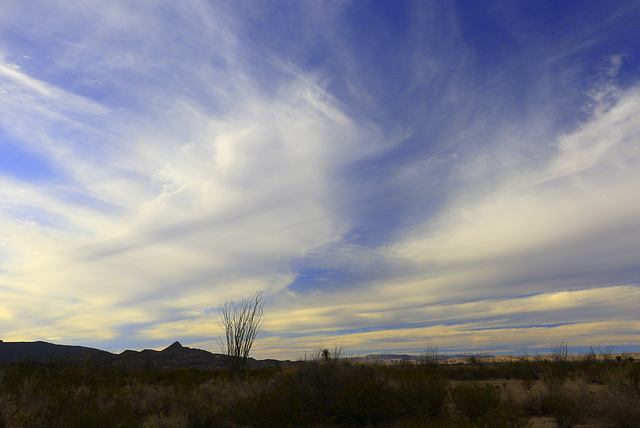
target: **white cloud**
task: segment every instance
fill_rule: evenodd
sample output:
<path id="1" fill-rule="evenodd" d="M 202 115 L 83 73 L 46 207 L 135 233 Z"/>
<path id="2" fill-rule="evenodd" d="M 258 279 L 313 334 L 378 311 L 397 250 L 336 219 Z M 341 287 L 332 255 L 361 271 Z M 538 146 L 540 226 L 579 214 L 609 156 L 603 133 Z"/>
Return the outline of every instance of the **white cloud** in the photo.
<path id="1" fill-rule="evenodd" d="M 198 2 L 151 2 L 133 8 L 125 2 L 58 2 L 31 10 L 20 1 L 0 4 L 0 121 L 7 136 L 24 150 L 45 157 L 54 177 L 39 182 L 0 176 L 0 322 L 8 338 L 119 341 L 125 335 L 144 340 L 177 340 L 181 335 L 203 343 L 217 325 L 210 312 L 221 299 L 267 290 L 264 338 L 257 346 L 260 355 L 281 357 L 333 341 L 355 349 L 418 349 L 427 337 L 443 347 L 489 346 L 508 336 L 510 343 L 523 346 L 540 346 L 536 334 L 547 333 L 544 342 L 566 338 L 570 333 L 598 342 L 606 328 L 622 343 L 635 320 L 627 302 L 637 300 L 637 255 L 640 249 L 640 91 L 601 84 L 591 95 L 590 117 L 574 131 L 558 137 L 527 128 L 498 106 L 492 112 L 505 114 L 502 130 L 477 137 L 487 125 L 485 114 L 474 116 L 480 102 L 464 98 L 469 83 L 460 72 L 448 80 L 438 107 L 471 104 L 446 123 L 458 127 L 438 134 L 442 114 L 426 109 L 422 100 L 406 106 L 412 117 L 424 117 L 428 133 L 407 126 L 386 126 L 385 107 L 378 104 L 345 44 L 331 51 L 344 61 L 344 82 L 334 83 L 324 68 L 309 71 L 274 52 L 247 44 L 235 15 L 242 7 Z M 381 217 L 384 225 L 386 208 L 409 211 L 406 223 L 387 225 L 388 240 L 378 248 L 361 244 L 367 234 L 353 233 L 363 213 Z M 350 274 L 343 285 L 300 292 L 285 289 L 296 277 L 298 268 L 342 269 Z M 425 90 L 419 83 L 450 72 L 435 48 L 418 59 L 410 92 Z M 334 37 L 339 25 L 324 34 L 323 23 L 340 15 L 320 5 L 302 7 L 316 37 Z M 433 148 L 415 153 L 409 151 L 412 139 L 434 138 Z M 566 325 L 536 327 L 551 313 Z M 357 95 L 351 105 L 348 96 L 331 93 L 340 84 Z M 597 307 L 599 302 L 615 315 L 608 322 Z M 620 70 L 620 59 L 613 58 L 609 78 Z M 11 42 L 15 33 L 27 40 L 24 45 Z M 467 59 L 465 46 L 454 56 Z M 382 123 L 366 117 L 372 110 Z M 528 127 L 545 116 L 524 121 Z M 477 150 L 461 140 L 477 141 Z M 590 337 L 579 329 L 594 328 Z"/>
<path id="2" fill-rule="evenodd" d="M 596 114 L 573 132 L 557 138 L 555 155 L 543 162 L 538 158 L 527 164 L 515 162 L 524 173 L 506 170 L 498 171 L 503 180 L 496 182 L 494 173 L 484 185 L 477 179 L 469 185 L 479 193 L 468 192 L 464 187 L 439 214 L 398 242 L 372 252 L 362 251 L 351 253 L 340 245 L 331 249 L 339 255 L 328 266 L 367 266 L 380 274 L 379 279 L 363 279 L 358 287 L 316 293 L 281 302 L 264 327 L 271 332 L 286 331 L 293 335 L 291 346 L 304 343 L 307 348 L 316 341 L 346 342 L 356 349 L 396 349 L 402 342 L 407 349 L 420 350 L 418 344 L 428 339 L 448 348 L 495 346 L 506 341 L 514 347 L 547 347 L 552 341 L 573 340 L 576 347 L 600 342 L 631 345 L 629 325 L 637 322 L 634 306 L 638 296 L 637 280 L 640 233 L 640 205 L 634 195 L 640 191 L 638 146 L 640 105 L 637 88 L 622 91 L 618 101 L 605 111 Z M 375 342 L 386 337 L 393 342 L 388 347 Z M 374 329 L 369 333 L 359 333 L 358 329 Z M 347 330 L 345 334 L 333 332 Z"/>
<path id="3" fill-rule="evenodd" d="M 162 85 L 147 80 L 134 96 L 156 105 L 109 108 L 4 63 L 0 75 L 12 81 L 13 98 L 4 98 L 3 112 L 18 108 L 21 119 L 10 125 L 13 133 L 52 160 L 66 181 L 51 187 L 4 178 L 3 194 L 6 208 L 1 219 L 5 246 L 3 254 L 3 283 L 20 291 L 21 310 L 31 312 L 48 300 L 57 303 L 9 330 L 8 336 L 77 337 L 84 335 L 94 340 L 114 338 L 130 324 L 160 322 L 176 311 L 202 310 L 216 306 L 222 298 L 240 296 L 261 288 L 273 294 L 292 281 L 291 262 L 351 226 L 334 214 L 340 202 L 332 200 L 332 174 L 338 168 L 384 149 L 378 128 L 367 129 L 343 113 L 337 103 L 310 77 L 302 78 L 302 72 L 282 77 L 276 95 L 265 95 L 251 76 L 245 74 L 240 52 L 230 52 L 224 43 L 219 49 L 233 72 L 197 67 L 187 51 L 187 64 L 169 64 L 182 73 L 177 80 L 192 80 L 206 92 L 222 90 L 227 109 L 215 114 L 199 99 L 180 93 L 184 86 L 172 82 L 161 72 L 155 76 Z M 107 32 L 91 31 L 80 49 L 97 49 L 139 26 L 146 27 L 151 45 L 164 42 L 156 23 L 136 14 L 115 26 L 108 24 L 121 14 L 117 5 L 102 16 L 69 8 L 66 12 L 99 22 Z M 108 48 L 96 67 L 85 69 L 87 75 L 102 76 L 107 68 L 115 68 L 144 77 L 149 65 L 140 66 L 138 59 L 117 62 Z M 70 46 L 55 67 L 78 70 L 86 61 L 77 55 L 78 46 Z M 227 37 L 223 27 L 205 27 Z M 43 213 L 39 219 L 29 217 L 36 207 Z M 228 84 L 218 85 L 216 78 L 230 79 Z M 192 10 L 179 18 L 194 18 Z M 130 87 L 125 80 L 119 91 Z M 106 122 L 95 128 L 96 121 Z"/>
<path id="4" fill-rule="evenodd" d="M 640 205 L 635 198 L 629 197 L 640 189 L 640 182 L 635 172 L 640 160 L 638 145 L 640 125 L 636 119 L 640 110 L 638 92 L 635 88 L 630 90 L 608 111 L 593 118 L 574 133 L 559 137 L 557 153 L 547 164 L 518 165 L 521 175 L 514 171 L 504 174 L 505 180 L 482 189 L 477 182 L 472 184 L 478 193 L 461 192 L 438 218 L 427 223 L 421 233 L 394 247 L 398 257 L 442 264 L 483 262 L 494 263 L 526 257 L 533 261 L 535 257 L 553 251 L 565 252 L 565 246 L 582 253 L 592 251 L 594 246 L 606 247 L 607 241 L 603 234 L 619 240 L 616 229 L 623 233 L 638 233 L 640 226 L 637 221 Z M 608 255 L 604 252 L 600 255 L 608 260 Z"/>

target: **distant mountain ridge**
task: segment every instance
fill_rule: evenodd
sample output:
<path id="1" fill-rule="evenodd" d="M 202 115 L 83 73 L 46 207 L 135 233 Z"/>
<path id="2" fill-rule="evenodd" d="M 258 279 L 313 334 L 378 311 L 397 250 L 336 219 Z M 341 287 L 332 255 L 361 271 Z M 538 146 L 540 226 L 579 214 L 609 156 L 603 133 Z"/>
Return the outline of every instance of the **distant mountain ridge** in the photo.
<path id="1" fill-rule="evenodd" d="M 221 354 L 216 354 L 203 350 L 183 346 L 177 341 L 168 347 L 160 351 L 146 349 L 141 351 L 126 350 L 120 354 L 116 354 L 84 346 L 59 345 L 41 341 L 33 342 L 6 342 L 0 341 L 0 362 L 54 362 L 68 364 L 82 364 L 87 363 L 103 366 L 141 369 L 139 368 L 181 368 L 218 369 L 226 367 L 228 356 Z M 288 361 L 268 360 L 256 360 L 249 357 L 248 364 L 250 368 L 255 368 L 288 364 Z"/>
<path id="2" fill-rule="evenodd" d="M 21 361 L 35 361 L 39 362 L 69 356 L 77 352 L 90 351 L 99 351 L 95 349 L 81 346 L 59 345 L 41 341 L 31 342 L 5 342 L 0 340 L 0 362 Z"/>
<path id="3" fill-rule="evenodd" d="M 396 354 L 369 354 L 362 358 L 369 360 L 397 360 L 420 361 L 425 357 L 422 355 Z M 437 356 L 438 361 L 439 360 L 457 359 L 464 358 L 468 358 L 475 354 L 443 354 Z M 491 354 L 478 354 L 477 357 L 487 359 L 491 358 L 495 358 L 495 356 Z"/>

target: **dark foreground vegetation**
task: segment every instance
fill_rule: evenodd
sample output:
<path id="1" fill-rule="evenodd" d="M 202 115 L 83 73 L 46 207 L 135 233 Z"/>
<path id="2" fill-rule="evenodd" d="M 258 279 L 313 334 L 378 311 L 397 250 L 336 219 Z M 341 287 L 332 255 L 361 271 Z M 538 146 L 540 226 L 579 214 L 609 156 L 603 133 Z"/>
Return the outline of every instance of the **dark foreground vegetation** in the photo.
<path id="1" fill-rule="evenodd" d="M 0 363 L 0 427 L 297 427 L 356 426 L 409 427 L 524 427 L 541 417 L 547 417 L 561 427 L 570 427 L 587 421 L 591 426 L 640 427 L 640 366 L 637 362 L 621 360 L 595 361 L 520 361 L 494 364 L 484 363 L 452 365 L 434 364 L 411 364 L 389 365 L 358 364 L 324 355 L 324 357 L 287 366 L 248 370 L 242 378 L 232 378 L 223 370 L 171 369 L 129 369 L 89 365 L 65 365 L 50 363 Z"/>

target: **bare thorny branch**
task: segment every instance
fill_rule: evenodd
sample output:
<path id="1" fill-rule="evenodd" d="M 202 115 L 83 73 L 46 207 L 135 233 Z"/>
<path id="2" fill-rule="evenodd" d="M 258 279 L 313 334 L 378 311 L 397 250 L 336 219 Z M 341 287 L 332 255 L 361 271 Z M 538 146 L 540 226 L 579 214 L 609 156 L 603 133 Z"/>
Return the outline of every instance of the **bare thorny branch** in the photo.
<path id="1" fill-rule="evenodd" d="M 248 298 L 243 298 L 236 302 L 232 300 L 226 300 L 219 305 L 220 324 L 225 332 L 226 353 L 229 358 L 229 368 L 232 376 L 236 377 L 240 375 L 245 371 L 250 350 L 258 332 L 262 324 L 262 320 L 264 300 L 264 295 L 262 291 L 258 291 Z"/>

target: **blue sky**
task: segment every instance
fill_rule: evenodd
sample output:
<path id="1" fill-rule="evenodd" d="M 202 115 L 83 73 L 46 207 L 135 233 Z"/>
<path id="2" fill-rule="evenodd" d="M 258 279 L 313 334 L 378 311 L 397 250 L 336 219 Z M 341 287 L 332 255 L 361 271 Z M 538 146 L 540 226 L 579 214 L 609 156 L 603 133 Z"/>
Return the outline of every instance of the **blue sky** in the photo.
<path id="1" fill-rule="evenodd" d="M 107 350 L 162 348 L 179 339 L 184 345 L 218 351 L 217 303 L 265 290 L 265 321 L 252 353 L 257 357 L 296 358 L 319 346 L 345 345 L 345 353 L 400 352 L 419 353 L 427 344 L 449 352 L 542 353 L 563 339 L 573 348 L 607 344 L 619 351 L 640 349 L 640 197 L 640 6 L 635 2 L 303 1 L 83 1 L 31 2 L 8 0 L 0 3 L 0 329 L 3 341 L 38 340 L 95 346 Z"/>

